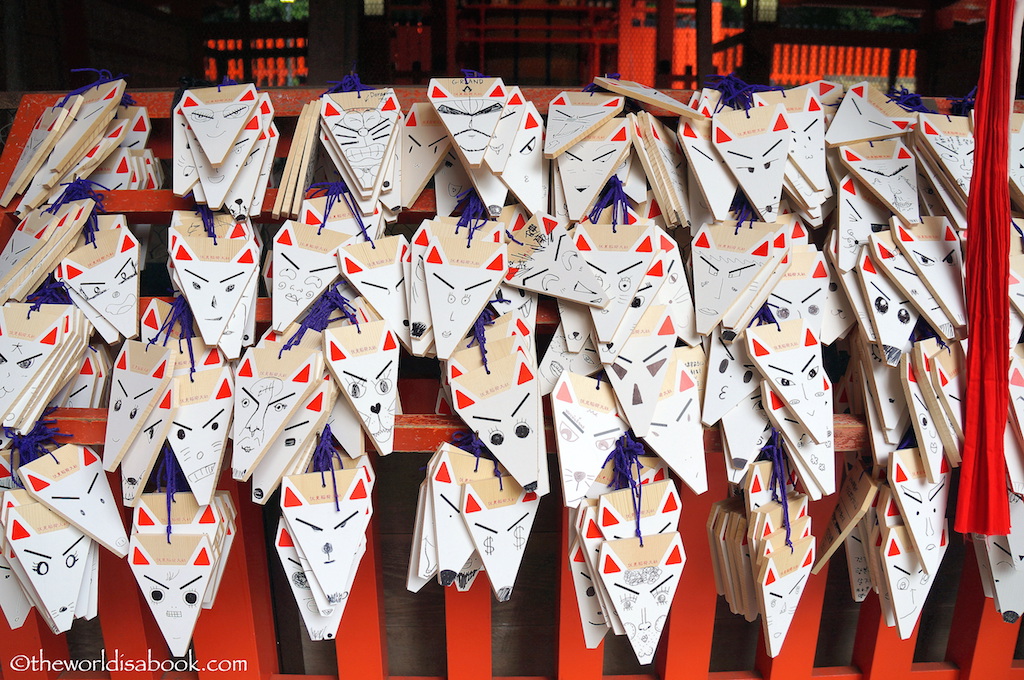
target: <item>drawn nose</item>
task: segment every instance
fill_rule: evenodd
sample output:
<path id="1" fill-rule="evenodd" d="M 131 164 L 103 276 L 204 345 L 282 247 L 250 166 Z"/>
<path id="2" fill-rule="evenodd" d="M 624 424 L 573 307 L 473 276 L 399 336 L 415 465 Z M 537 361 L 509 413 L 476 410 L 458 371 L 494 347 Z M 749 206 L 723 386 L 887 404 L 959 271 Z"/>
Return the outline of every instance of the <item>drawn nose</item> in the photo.
<path id="1" fill-rule="evenodd" d="M 370 409 L 372 413 L 377 414 L 379 414 L 381 409 L 381 405 L 380 403 L 376 403 L 376 404 L 371 405 Z"/>

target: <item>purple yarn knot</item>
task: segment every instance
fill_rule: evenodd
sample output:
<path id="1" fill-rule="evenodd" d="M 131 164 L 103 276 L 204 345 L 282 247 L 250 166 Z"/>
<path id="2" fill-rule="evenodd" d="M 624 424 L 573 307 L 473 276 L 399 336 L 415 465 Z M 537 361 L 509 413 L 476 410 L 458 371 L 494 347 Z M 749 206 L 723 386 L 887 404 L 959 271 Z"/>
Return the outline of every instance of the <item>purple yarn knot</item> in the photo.
<path id="1" fill-rule="evenodd" d="M 174 501 L 174 495 L 179 492 L 191 491 L 188 483 L 169 444 L 165 441 L 161 449 L 162 460 L 158 469 L 156 481 L 157 492 L 163 487 L 165 495 L 167 515 L 167 524 L 166 528 L 167 542 L 171 542 L 172 527 L 171 514 L 171 506 Z"/>
<path id="2" fill-rule="evenodd" d="M 758 220 L 758 216 L 742 189 L 737 189 L 730 207 L 730 211 L 735 215 L 736 225 L 733 235 L 738 235 L 740 229 L 745 221 L 751 228 L 753 223 Z"/>
<path id="3" fill-rule="evenodd" d="M 473 237 L 477 230 L 484 226 L 490 217 L 486 206 L 473 187 L 458 194 L 456 210 L 462 210 L 456 226 L 456 234 L 462 228 L 468 228 L 467 248 L 469 248 Z"/>
<path id="4" fill-rule="evenodd" d="M 325 473 L 330 472 L 335 507 L 336 511 L 340 510 L 335 469 L 335 462 L 341 467 L 343 460 L 340 453 L 333 445 L 331 426 L 326 424 L 320 434 L 312 458 L 312 472 L 320 472 L 322 486 L 326 487 L 326 480 Z"/>
<path id="5" fill-rule="evenodd" d="M 216 247 L 217 241 L 215 217 L 214 213 L 207 205 L 196 202 L 194 208 L 195 212 L 200 218 L 208 237 L 212 238 Z"/>
<path id="6" fill-rule="evenodd" d="M 625 224 L 627 220 L 629 203 L 621 180 L 614 173 L 609 179 L 601 194 L 588 216 L 591 223 L 596 225 L 604 210 L 611 206 L 611 222 L 613 233 L 616 233 L 616 228 L 619 223 Z"/>
<path id="7" fill-rule="evenodd" d="M 222 80 L 217 86 L 218 92 L 220 92 L 222 87 L 239 85 L 237 81 L 229 77 L 225 74 L 222 79 Z"/>
<path id="8" fill-rule="evenodd" d="M 299 344 L 307 330 L 313 330 L 322 333 L 331 323 L 345 319 L 357 327 L 357 332 L 361 333 L 355 307 L 350 303 L 352 302 L 339 291 L 342 284 L 338 283 L 330 287 L 315 300 L 302 320 L 298 329 L 284 344 L 279 352 L 279 359 L 284 352 Z M 340 312 L 340 316 L 331 316 L 336 312 Z"/>
<path id="9" fill-rule="evenodd" d="M 149 342 L 147 347 L 156 344 L 162 334 L 164 339 L 162 344 L 165 348 L 175 326 L 179 327 L 179 334 L 178 343 L 180 352 L 182 340 L 186 341 L 190 360 L 190 381 L 194 383 L 195 359 L 192 340 L 195 336 L 194 323 L 194 316 L 184 295 L 178 294 L 172 302 L 170 312 L 154 336 Z"/>
<path id="10" fill-rule="evenodd" d="M 330 86 L 323 94 L 329 94 L 355 92 L 358 98 L 362 98 L 360 92 L 374 89 L 362 83 L 358 74 L 355 69 L 357 64 L 353 63 L 352 70 L 339 81 L 327 81 Z"/>
<path id="11" fill-rule="evenodd" d="M 769 303 L 765 302 L 751 320 L 748 324 L 748 328 L 757 323 L 757 326 L 774 324 L 781 333 L 781 326 L 777 319 L 776 319 Z"/>
<path id="12" fill-rule="evenodd" d="M 469 78 L 473 78 L 477 79 L 482 78 L 488 77 L 478 71 L 470 69 L 460 69 L 464 79 L 465 83 L 468 84 Z"/>
<path id="13" fill-rule="evenodd" d="M 25 298 L 25 302 L 31 303 L 27 315 L 29 318 L 32 313 L 40 310 L 43 304 L 53 304 L 68 305 L 73 304 L 66 285 L 63 281 L 56 280 L 51 272 L 47 277 L 41 286 L 35 291 L 31 293 Z"/>
<path id="14" fill-rule="evenodd" d="M 642 492 L 641 471 L 644 467 L 638 458 L 645 453 L 643 445 L 636 441 L 629 431 L 623 433 L 616 442 L 612 452 L 605 460 L 604 465 L 611 461 L 613 465 L 613 476 L 609 485 L 617 490 L 630 488 L 635 514 L 635 536 L 640 539 L 640 546 L 643 547 L 643 537 L 640 527 L 640 523 Z"/>
<path id="15" fill-rule="evenodd" d="M 780 432 L 773 427 L 767 443 L 761 448 L 757 461 L 770 461 L 772 465 L 772 471 L 769 483 L 773 500 L 781 504 L 783 511 L 783 522 L 786 532 L 786 545 L 794 552 L 794 548 L 791 538 L 791 526 L 786 488 L 788 477 L 786 459 Z"/>
<path id="16" fill-rule="evenodd" d="M 962 97 L 949 97 L 945 98 L 950 102 L 950 114 L 957 116 L 968 116 L 970 111 L 974 109 L 976 100 L 977 86 L 975 86 L 968 94 Z"/>
<path id="17" fill-rule="evenodd" d="M 61 101 L 56 105 L 63 108 L 70 98 L 77 95 L 83 94 L 89 90 L 107 83 L 127 78 L 127 74 L 120 74 L 114 77 L 109 70 L 105 69 L 82 68 L 70 69 L 71 73 L 91 72 L 97 75 L 96 81 L 75 89 L 67 93 Z"/>
<path id="18" fill-rule="evenodd" d="M 753 94 L 768 91 L 780 91 L 784 89 L 780 86 L 767 86 L 747 83 L 735 75 L 735 71 L 725 75 L 711 75 L 706 78 L 703 87 L 721 92 L 720 99 L 715 109 L 715 114 L 727 106 L 736 109 L 742 108 L 749 115 L 749 110 L 754 106 Z"/>
<path id="19" fill-rule="evenodd" d="M 90 180 L 80 178 L 68 183 L 61 184 L 65 189 L 53 204 L 45 212 L 56 215 L 58 211 L 68 203 L 86 199 L 94 200 L 94 206 L 83 228 L 86 243 L 98 247 L 95 241 L 95 234 L 99 231 L 97 215 L 106 212 L 104 204 L 105 196 L 97 191 L 94 187 L 105 190 L 110 190 L 102 185 Z"/>
<path id="20" fill-rule="evenodd" d="M 596 92 L 601 90 L 600 86 L 593 82 L 583 87 L 581 91 L 588 93 L 592 95 Z M 609 79 L 613 79 L 617 80 L 621 78 L 619 73 L 605 73 L 603 78 Z"/>
<path id="21" fill-rule="evenodd" d="M 12 482 L 19 488 L 24 488 L 17 473 L 17 468 L 24 464 L 29 463 L 44 455 L 51 454 L 51 449 L 59 447 L 57 437 L 66 438 L 72 435 L 62 432 L 54 426 L 58 420 L 45 418 L 57 409 L 51 408 L 44 411 L 43 418 L 35 422 L 30 431 L 23 435 L 18 433 L 14 428 L 3 427 L 4 436 L 10 439 L 12 452 L 11 461 Z M 12 454 L 17 451 L 17 458 Z"/>
<path id="22" fill-rule="evenodd" d="M 340 198 L 344 201 L 351 213 L 355 218 L 360 231 L 365 240 L 370 243 L 372 248 L 375 249 L 375 244 L 368 233 L 358 206 L 347 185 L 342 179 L 336 182 L 313 183 L 310 187 L 309 197 L 311 198 L 323 195 L 327 198 L 321 223 L 318 229 L 319 236 L 325 227 L 329 216 L 336 202 Z"/>
<path id="23" fill-rule="evenodd" d="M 924 104 L 921 96 L 908 90 L 904 86 L 898 89 L 894 87 L 885 96 L 890 100 L 908 112 L 937 113 L 935 111 Z"/>
<path id="24" fill-rule="evenodd" d="M 499 489 L 503 490 L 503 475 L 496 457 L 486 446 L 476 433 L 468 431 L 457 431 L 452 436 L 451 444 L 458 448 L 475 456 L 476 460 L 474 471 L 475 473 L 479 468 L 481 459 L 485 459 L 493 462 L 493 468 L 494 476 L 499 479 Z"/>

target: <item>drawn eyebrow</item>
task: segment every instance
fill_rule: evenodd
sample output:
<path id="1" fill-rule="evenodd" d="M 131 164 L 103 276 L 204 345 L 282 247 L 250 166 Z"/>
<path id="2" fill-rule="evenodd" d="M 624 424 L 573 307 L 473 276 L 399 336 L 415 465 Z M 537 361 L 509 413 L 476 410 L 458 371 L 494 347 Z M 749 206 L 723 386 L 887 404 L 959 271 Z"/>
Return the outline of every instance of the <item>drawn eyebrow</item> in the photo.
<path id="1" fill-rule="evenodd" d="M 569 414 L 565 414 L 566 420 L 576 429 L 581 433 L 585 433 L 583 429 Z"/>
<path id="2" fill-rule="evenodd" d="M 499 532 L 489 527 L 483 525 L 479 523 L 474 523 L 474 525 L 480 528 L 488 531 L 494 534 L 498 534 Z"/>
<path id="3" fill-rule="evenodd" d="M 676 576 L 673 574 L 668 576 L 652 588 L 648 591 L 652 593 L 656 590 L 662 586 L 670 580 Z"/>
<path id="4" fill-rule="evenodd" d="M 149 388 L 135 397 L 133 399 L 137 400 L 148 393 L 154 390 L 152 389 L 154 388 Z"/>
<path id="5" fill-rule="evenodd" d="M 254 401 L 258 404 L 262 403 L 255 397 L 244 387 L 243 386 L 242 391 Z"/>
<path id="6" fill-rule="evenodd" d="M 66 549 L 62 554 L 62 556 L 65 556 L 78 545 L 78 543 L 82 541 L 85 537 L 84 533 Z"/>
<path id="7" fill-rule="evenodd" d="M 529 516 L 529 513 L 524 513 L 520 518 L 506 529 L 506 531 L 510 531 L 523 521 L 527 517 Z"/>
<path id="8" fill-rule="evenodd" d="M 809 125 L 805 127 L 803 131 L 805 132 L 809 130 L 814 124 L 818 122 L 818 120 L 814 119 Z"/>
<path id="9" fill-rule="evenodd" d="M 393 362 L 393 360 L 390 360 L 384 367 L 381 371 L 377 374 L 376 379 L 379 379 L 383 373 L 389 369 Z"/>
<path id="10" fill-rule="evenodd" d="M 169 587 L 158 581 L 152 578 L 147 575 L 145 575 L 142 577 L 157 585 L 165 589 L 169 590 Z"/>
<path id="11" fill-rule="evenodd" d="M 664 345 L 643 359 L 644 363 L 648 362 L 652 358 L 661 352 L 668 348 Z"/>
<path id="12" fill-rule="evenodd" d="M 617 150 L 613 149 L 592 159 L 592 162 L 595 162 L 605 157 L 610 155 L 616 151 Z"/>
<path id="13" fill-rule="evenodd" d="M 891 300 L 891 298 L 887 295 L 873 282 L 871 282 L 872 287 L 874 287 L 878 292 L 880 294 L 887 300 Z"/>
<path id="14" fill-rule="evenodd" d="M 206 428 L 206 427 L 223 413 L 225 409 L 224 410 L 223 408 L 219 411 L 205 423 L 203 424 L 202 428 Z"/>
<path id="15" fill-rule="evenodd" d="M 639 592 L 618 583 L 616 583 L 612 585 L 614 585 L 633 594 L 638 596 Z"/>
<path id="16" fill-rule="evenodd" d="M 701 254 L 700 259 L 704 261 L 705 263 L 716 271 L 720 271 L 718 267 L 713 264 L 703 256 Z"/>
<path id="17" fill-rule="evenodd" d="M 602 274 L 607 274 L 607 271 L 593 264 L 590 264 L 591 268 L 601 273 Z"/>
<path id="18" fill-rule="evenodd" d="M 172 421 L 172 425 L 177 425 L 177 426 L 189 431 L 193 431 L 191 430 L 193 429 L 183 424 L 176 421 Z"/>
<path id="19" fill-rule="evenodd" d="M 773 369 L 787 374 L 788 375 L 793 375 L 793 373 L 784 369 L 778 367 L 770 364 L 768 364 L 768 367 Z"/>
<path id="20" fill-rule="evenodd" d="M 726 152 L 752 161 L 752 157 L 731 150 L 727 150 Z"/>
<path id="21" fill-rule="evenodd" d="M 454 290 L 454 286 L 441 277 L 435 272 L 431 274 L 451 289 Z"/>
<path id="22" fill-rule="evenodd" d="M 343 526 L 353 517 L 357 515 L 359 511 L 353 511 L 352 513 L 340 522 L 333 527 L 334 530 L 338 529 L 338 528 Z"/>
<path id="23" fill-rule="evenodd" d="M 492 422 L 501 422 L 501 419 L 481 416 L 477 416 L 473 415 L 475 416 L 470 416 L 474 419 L 477 419 Z"/>
<path id="24" fill-rule="evenodd" d="M 485 280 L 475 284 L 474 284 L 464 289 L 464 290 L 468 292 L 468 291 L 483 285 L 490 283 L 490 281 L 489 280 Z"/>
<path id="25" fill-rule="evenodd" d="M 202 575 L 200 575 L 191 580 L 179 587 L 179 590 L 182 590 L 189 586 L 197 581 L 201 580 L 203 578 Z"/>
<path id="26" fill-rule="evenodd" d="M 283 251 L 280 256 L 284 259 L 295 268 L 299 269 L 298 265 L 290 258 Z"/>
<path id="27" fill-rule="evenodd" d="M 1002 547 L 999 543 L 993 541 L 993 545 L 1002 551 L 1006 554 L 1011 556 L 1012 558 L 1012 553 L 1007 550 L 1007 549 Z"/>
<path id="28" fill-rule="evenodd" d="M 783 302 L 787 304 L 791 304 L 793 303 L 789 300 L 777 294 L 773 293 L 772 292 L 771 297 L 777 298 Z"/>
<path id="29" fill-rule="evenodd" d="M 116 273 L 115 276 L 120 275 L 124 270 L 128 266 L 133 264 L 132 260 L 127 260 L 122 266 Z"/>
<path id="30" fill-rule="evenodd" d="M 800 301 L 803 303 L 806 302 L 812 297 L 817 294 L 821 292 L 823 290 L 820 288 L 818 288 Z"/>
<path id="31" fill-rule="evenodd" d="M 910 572 L 896 565 L 893 565 L 895 569 L 896 569 L 910 577 Z"/>
<path id="32" fill-rule="evenodd" d="M 461 513 L 458 507 L 456 507 L 443 493 L 439 496 L 457 513 Z"/>
<path id="33" fill-rule="evenodd" d="M 812 363 L 815 357 L 811 356 L 805 364 L 801 369 L 801 373 L 802 372 L 806 371 L 807 367 Z"/>
<path id="34" fill-rule="evenodd" d="M 337 266 L 335 265 L 327 265 L 329 266 L 321 267 L 309 270 L 309 273 L 316 273 L 327 270 L 337 268 Z"/>
<path id="35" fill-rule="evenodd" d="M 296 521 L 308 526 L 316 531 L 322 531 L 324 530 L 320 527 L 307 521 L 300 518 L 296 518 Z"/>
<path id="36" fill-rule="evenodd" d="M 945 486 L 944 482 L 934 488 L 929 495 L 929 501 L 933 500 L 938 493 Z"/>
<path id="37" fill-rule="evenodd" d="M 193 272 L 189 269 L 185 268 L 183 268 L 184 271 L 197 278 L 205 282 L 209 283 L 209 280 Z"/>
<path id="38" fill-rule="evenodd" d="M 751 267 L 752 267 L 756 266 L 754 264 L 751 264 L 738 268 L 730 270 L 729 271 L 730 274 L 739 272 Z"/>
<path id="39" fill-rule="evenodd" d="M 99 476 L 99 473 L 96 473 L 94 476 L 92 481 L 87 489 L 87 494 L 91 493 L 92 490 Z"/>
<path id="40" fill-rule="evenodd" d="M 545 269 L 522 278 L 523 283 L 527 282 L 530 279 L 548 272 L 550 268 L 545 268 Z M 557 259 L 557 253 L 556 256 Z"/>
<path id="41" fill-rule="evenodd" d="M 616 272 L 616 274 L 620 274 L 620 275 L 627 271 L 643 263 L 640 261 L 638 261 Z"/>
<path id="42" fill-rule="evenodd" d="M 530 397 L 530 393 L 527 393 L 512 412 L 510 417 L 514 417 L 518 411 L 523 405 L 528 398 Z"/>
<path id="43" fill-rule="evenodd" d="M 293 563 L 301 568 L 302 567 L 301 563 L 293 558 L 289 557 L 288 561 Z"/>
<path id="44" fill-rule="evenodd" d="M 239 272 L 237 273 L 232 275 L 221 280 L 220 283 L 224 283 L 244 274 L 244 272 Z"/>
<path id="45" fill-rule="evenodd" d="M 120 388 L 124 394 L 124 396 L 128 397 L 129 396 L 122 383 L 120 380 L 117 380 L 117 383 Z"/>
<path id="46" fill-rule="evenodd" d="M 292 392 L 292 393 L 278 398 L 268 403 L 268 406 L 272 406 L 272 405 L 284 400 L 288 399 L 294 396 L 296 392 Z"/>
<path id="47" fill-rule="evenodd" d="M 341 372 L 348 376 L 361 381 L 366 382 L 365 378 L 359 376 L 344 370 Z"/>
<path id="48" fill-rule="evenodd" d="M 311 421 L 307 420 L 296 424 L 291 425 L 285 428 L 284 430 L 285 432 L 307 424 Z"/>
<path id="49" fill-rule="evenodd" d="M 618 432 L 620 428 L 614 428 L 601 432 L 595 433 L 594 436 L 595 437 L 606 435 L 614 432 Z"/>
<path id="50" fill-rule="evenodd" d="M 780 139 L 778 140 L 762 154 L 762 158 L 766 156 L 778 146 L 784 140 Z"/>

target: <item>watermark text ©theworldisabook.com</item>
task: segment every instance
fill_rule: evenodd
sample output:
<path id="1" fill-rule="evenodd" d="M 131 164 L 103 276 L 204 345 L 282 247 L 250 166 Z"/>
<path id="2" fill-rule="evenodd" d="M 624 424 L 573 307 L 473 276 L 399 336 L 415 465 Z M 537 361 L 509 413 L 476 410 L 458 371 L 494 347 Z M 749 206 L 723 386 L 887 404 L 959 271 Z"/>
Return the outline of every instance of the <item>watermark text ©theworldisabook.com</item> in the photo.
<path id="1" fill-rule="evenodd" d="M 88 659 L 48 659 L 41 648 L 34 654 L 20 654 L 11 658 L 9 665 L 10 671 L 19 672 L 109 672 L 237 672 L 247 670 L 247 659 L 214 659 L 200 663 L 195 657 L 191 649 L 185 657 L 173 659 L 153 658 L 151 650 L 147 650 L 146 658 L 135 658 L 126 656 L 116 649 L 109 655 L 106 650 L 102 651 L 100 658 Z"/>

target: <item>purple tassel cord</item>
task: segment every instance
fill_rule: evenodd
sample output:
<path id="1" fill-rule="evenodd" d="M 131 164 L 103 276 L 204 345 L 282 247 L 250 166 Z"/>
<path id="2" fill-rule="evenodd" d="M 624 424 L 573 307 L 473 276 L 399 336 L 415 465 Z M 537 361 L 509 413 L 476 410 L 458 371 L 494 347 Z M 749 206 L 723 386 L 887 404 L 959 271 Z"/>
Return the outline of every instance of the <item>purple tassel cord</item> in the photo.
<path id="1" fill-rule="evenodd" d="M 776 325 L 777 329 L 781 332 L 781 326 L 775 317 L 771 309 L 771 305 L 766 302 L 754 316 L 748 326 L 749 327 L 754 325 L 755 323 L 759 326 L 772 324 Z"/>
<path id="2" fill-rule="evenodd" d="M 468 228 L 467 249 L 471 246 L 472 239 L 477 230 L 484 226 L 490 217 L 487 208 L 474 189 L 470 188 L 457 195 L 457 202 L 456 211 L 462 210 L 457 223 L 456 233 L 463 228 Z"/>
<path id="3" fill-rule="evenodd" d="M 40 310 L 43 304 L 52 304 L 69 305 L 73 304 L 66 285 L 63 281 L 56 280 L 51 272 L 43 283 L 37 290 L 29 294 L 24 301 L 31 304 L 29 308 L 28 315 L 30 317 L 32 313 Z"/>
<path id="4" fill-rule="evenodd" d="M 745 221 L 751 229 L 754 222 L 759 220 L 759 218 L 744 192 L 738 188 L 729 209 L 735 215 L 736 225 L 734 235 L 738 235 L 740 229 Z"/>
<path id="5" fill-rule="evenodd" d="M 465 82 L 467 85 L 470 78 L 478 79 L 488 77 L 477 71 L 470 69 L 460 69 Z"/>
<path id="6" fill-rule="evenodd" d="M 791 525 L 788 500 L 786 491 L 788 476 L 786 458 L 783 448 L 781 433 L 773 427 L 768 441 L 760 451 L 757 460 L 761 461 L 766 460 L 772 462 L 772 474 L 769 482 L 769 486 L 772 492 L 772 499 L 781 504 L 783 511 L 783 522 L 786 532 L 786 545 L 793 551 L 793 544 L 791 538 Z"/>
<path id="7" fill-rule="evenodd" d="M 616 175 L 612 175 L 609 179 L 600 196 L 588 216 L 589 222 L 596 224 L 604 210 L 611 206 L 611 222 L 613 234 L 615 233 L 617 225 L 626 223 L 629 205 L 628 200 L 621 181 Z"/>
<path id="8" fill-rule="evenodd" d="M 97 215 L 106 213 L 104 204 L 105 196 L 97 191 L 94 187 L 105 190 L 109 189 L 93 181 L 79 178 L 69 183 L 61 184 L 65 189 L 55 202 L 44 212 L 56 215 L 61 208 L 71 202 L 87 199 L 92 199 L 95 204 L 83 228 L 86 243 L 98 247 L 95 241 L 95 235 L 99 228 Z"/>
<path id="9" fill-rule="evenodd" d="M 976 85 L 968 94 L 962 97 L 948 97 L 947 99 L 950 103 L 950 115 L 963 116 L 967 116 L 974 109 L 977 90 Z"/>
<path id="10" fill-rule="evenodd" d="M 300 323 L 300 327 L 284 344 L 279 352 L 279 357 L 286 351 L 299 344 L 307 330 L 323 332 L 331 323 L 345 319 L 357 327 L 357 331 L 361 333 L 358 320 L 355 313 L 356 309 L 347 298 L 340 291 L 340 284 L 335 284 L 324 292 L 311 306 L 306 315 Z M 331 316 L 336 312 L 340 312 L 340 316 Z"/>
<path id="11" fill-rule="evenodd" d="M 221 82 L 217 86 L 218 92 L 220 92 L 222 87 L 233 86 L 238 85 L 238 82 L 226 75 L 224 75 Z"/>
<path id="12" fill-rule="evenodd" d="M 591 82 L 591 83 L 583 87 L 581 91 L 591 94 L 591 95 L 596 92 L 600 92 L 601 88 L 595 83 Z M 617 80 L 621 78 L 619 73 L 605 73 L 603 78 L 609 79 L 613 79 Z"/>
<path id="13" fill-rule="evenodd" d="M 754 106 L 753 99 L 753 94 L 766 91 L 780 91 L 784 89 L 780 86 L 766 86 L 747 83 L 736 76 L 734 72 L 727 75 L 711 75 L 705 81 L 703 87 L 720 91 L 721 97 L 715 109 L 715 114 L 727 106 L 736 109 L 742 109 L 747 111 Z"/>
<path id="14" fill-rule="evenodd" d="M 919 95 L 911 92 L 904 87 L 898 89 L 894 87 L 886 95 L 887 98 L 908 112 L 935 113 L 937 112 L 923 104 L 923 98 Z"/>
<path id="15" fill-rule="evenodd" d="M 187 344 L 190 361 L 190 381 L 194 382 L 195 358 L 192 340 L 195 336 L 194 323 L 194 317 L 186 299 L 183 295 L 178 295 L 173 299 L 170 312 L 157 332 L 149 342 L 147 346 L 155 344 L 163 334 L 163 346 L 166 346 L 176 324 L 179 329 L 179 352 L 183 339 Z"/>
<path id="16" fill-rule="evenodd" d="M 171 447 L 165 441 L 161 449 L 162 460 L 159 465 L 156 480 L 156 490 L 163 488 L 166 499 L 167 521 L 166 536 L 169 544 L 172 532 L 171 509 L 175 493 L 187 491 L 190 489 Z"/>
<path id="17" fill-rule="evenodd" d="M 617 490 L 629 488 L 632 495 L 636 525 L 635 534 L 640 541 L 640 546 L 643 547 L 643 538 L 640 527 L 641 504 L 642 498 L 642 484 L 640 480 L 641 471 L 644 466 L 638 459 L 644 452 L 643 445 L 636 441 L 629 432 L 625 432 L 617 441 L 612 452 L 605 460 L 604 465 L 611 461 L 613 465 L 613 476 L 609 486 Z"/>
<path id="18" fill-rule="evenodd" d="M 113 76 L 110 71 L 105 69 L 79 68 L 75 69 L 71 69 L 71 73 L 91 72 L 97 75 L 96 80 L 91 83 L 68 92 L 62 100 L 56 105 L 63 108 L 72 96 L 83 94 L 93 88 L 110 82 L 128 78 L 127 74 L 120 74 L 117 76 Z"/>
<path id="19" fill-rule="evenodd" d="M 200 218 L 208 237 L 212 238 L 215 246 L 217 245 L 215 217 L 213 211 L 206 205 L 195 202 L 195 212 Z"/>
<path id="20" fill-rule="evenodd" d="M 332 439 L 332 432 L 329 424 L 326 424 L 321 432 L 312 457 L 312 472 L 320 472 L 322 486 L 326 488 L 326 480 L 325 473 L 330 472 L 335 507 L 336 511 L 340 511 L 335 470 L 335 461 L 339 470 L 342 466 L 342 458 L 340 452 L 334 447 Z"/>
<path id="21" fill-rule="evenodd" d="M 315 183 L 310 186 L 309 198 L 324 195 L 327 199 L 324 210 L 324 216 L 318 231 L 319 236 L 325 227 L 334 205 L 339 198 L 343 200 L 356 220 L 360 232 L 366 241 L 370 243 L 372 248 L 375 249 L 375 244 L 368 233 L 358 206 L 347 185 L 343 180 L 332 182 Z"/>
<path id="22" fill-rule="evenodd" d="M 8 427 L 3 428 L 4 436 L 10 439 L 12 452 L 17 452 L 17 456 L 11 455 L 11 471 L 12 481 L 18 488 L 24 488 L 17 473 L 17 468 L 24 464 L 29 463 L 44 455 L 50 454 L 52 450 L 62 445 L 55 440 L 59 438 L 66 438 L 72 436 L 60 431 L 54 426 L 58 421 L 45 418 L 56 409 L 48 409 L 43 413 L 44 418 L 37 421 L 29 432 L 23 435 Z"/>
<path id="23" fill-rule="evenodd" d="M 485 459 L 492 462 L 494 475 L 499 479 L 499 489 L 503 489 L 503 475 L 501 471 L 497 460 L 493 453 L 489 451 L 484 443 L 475 433 L 467 431 L 458 431 L 453 434 L 451 442 L 454 446 L 475 456 L 476 458 L 475 473 L 479 468 L 481 459 Z"/>
<path id="24" fill-rule="evenodd" d="M 482 361 L 486 373 L 490 374 L 488 363 L 486 344 L 486 327 L 493 325 L 494 321 L 499 315 L 495 310 L 486 305 L 484 310 L 473 324 L 471 328 L 471 338 L 466 348 L 474 347 L 474 343 L 480 347 Z M 488 305 L 494 305 L 500 303 L 511 304 L 511 300 L 503 298 L 499 289 L 497 293 L 497 298 L 489 301 Z"/>
<path id="25" fill-rule="evenodd" d="M 362 83 L 358 74 L 355 70 L 355 64 L 353 64 L 353 70 L 339 81 L 327 81 L 330 86 L 323 94 L 329 94 L 355 92 L 357 94 L 357 98 L 361 98 L 361 91 L 373 90 L 373 88 Z"/>

